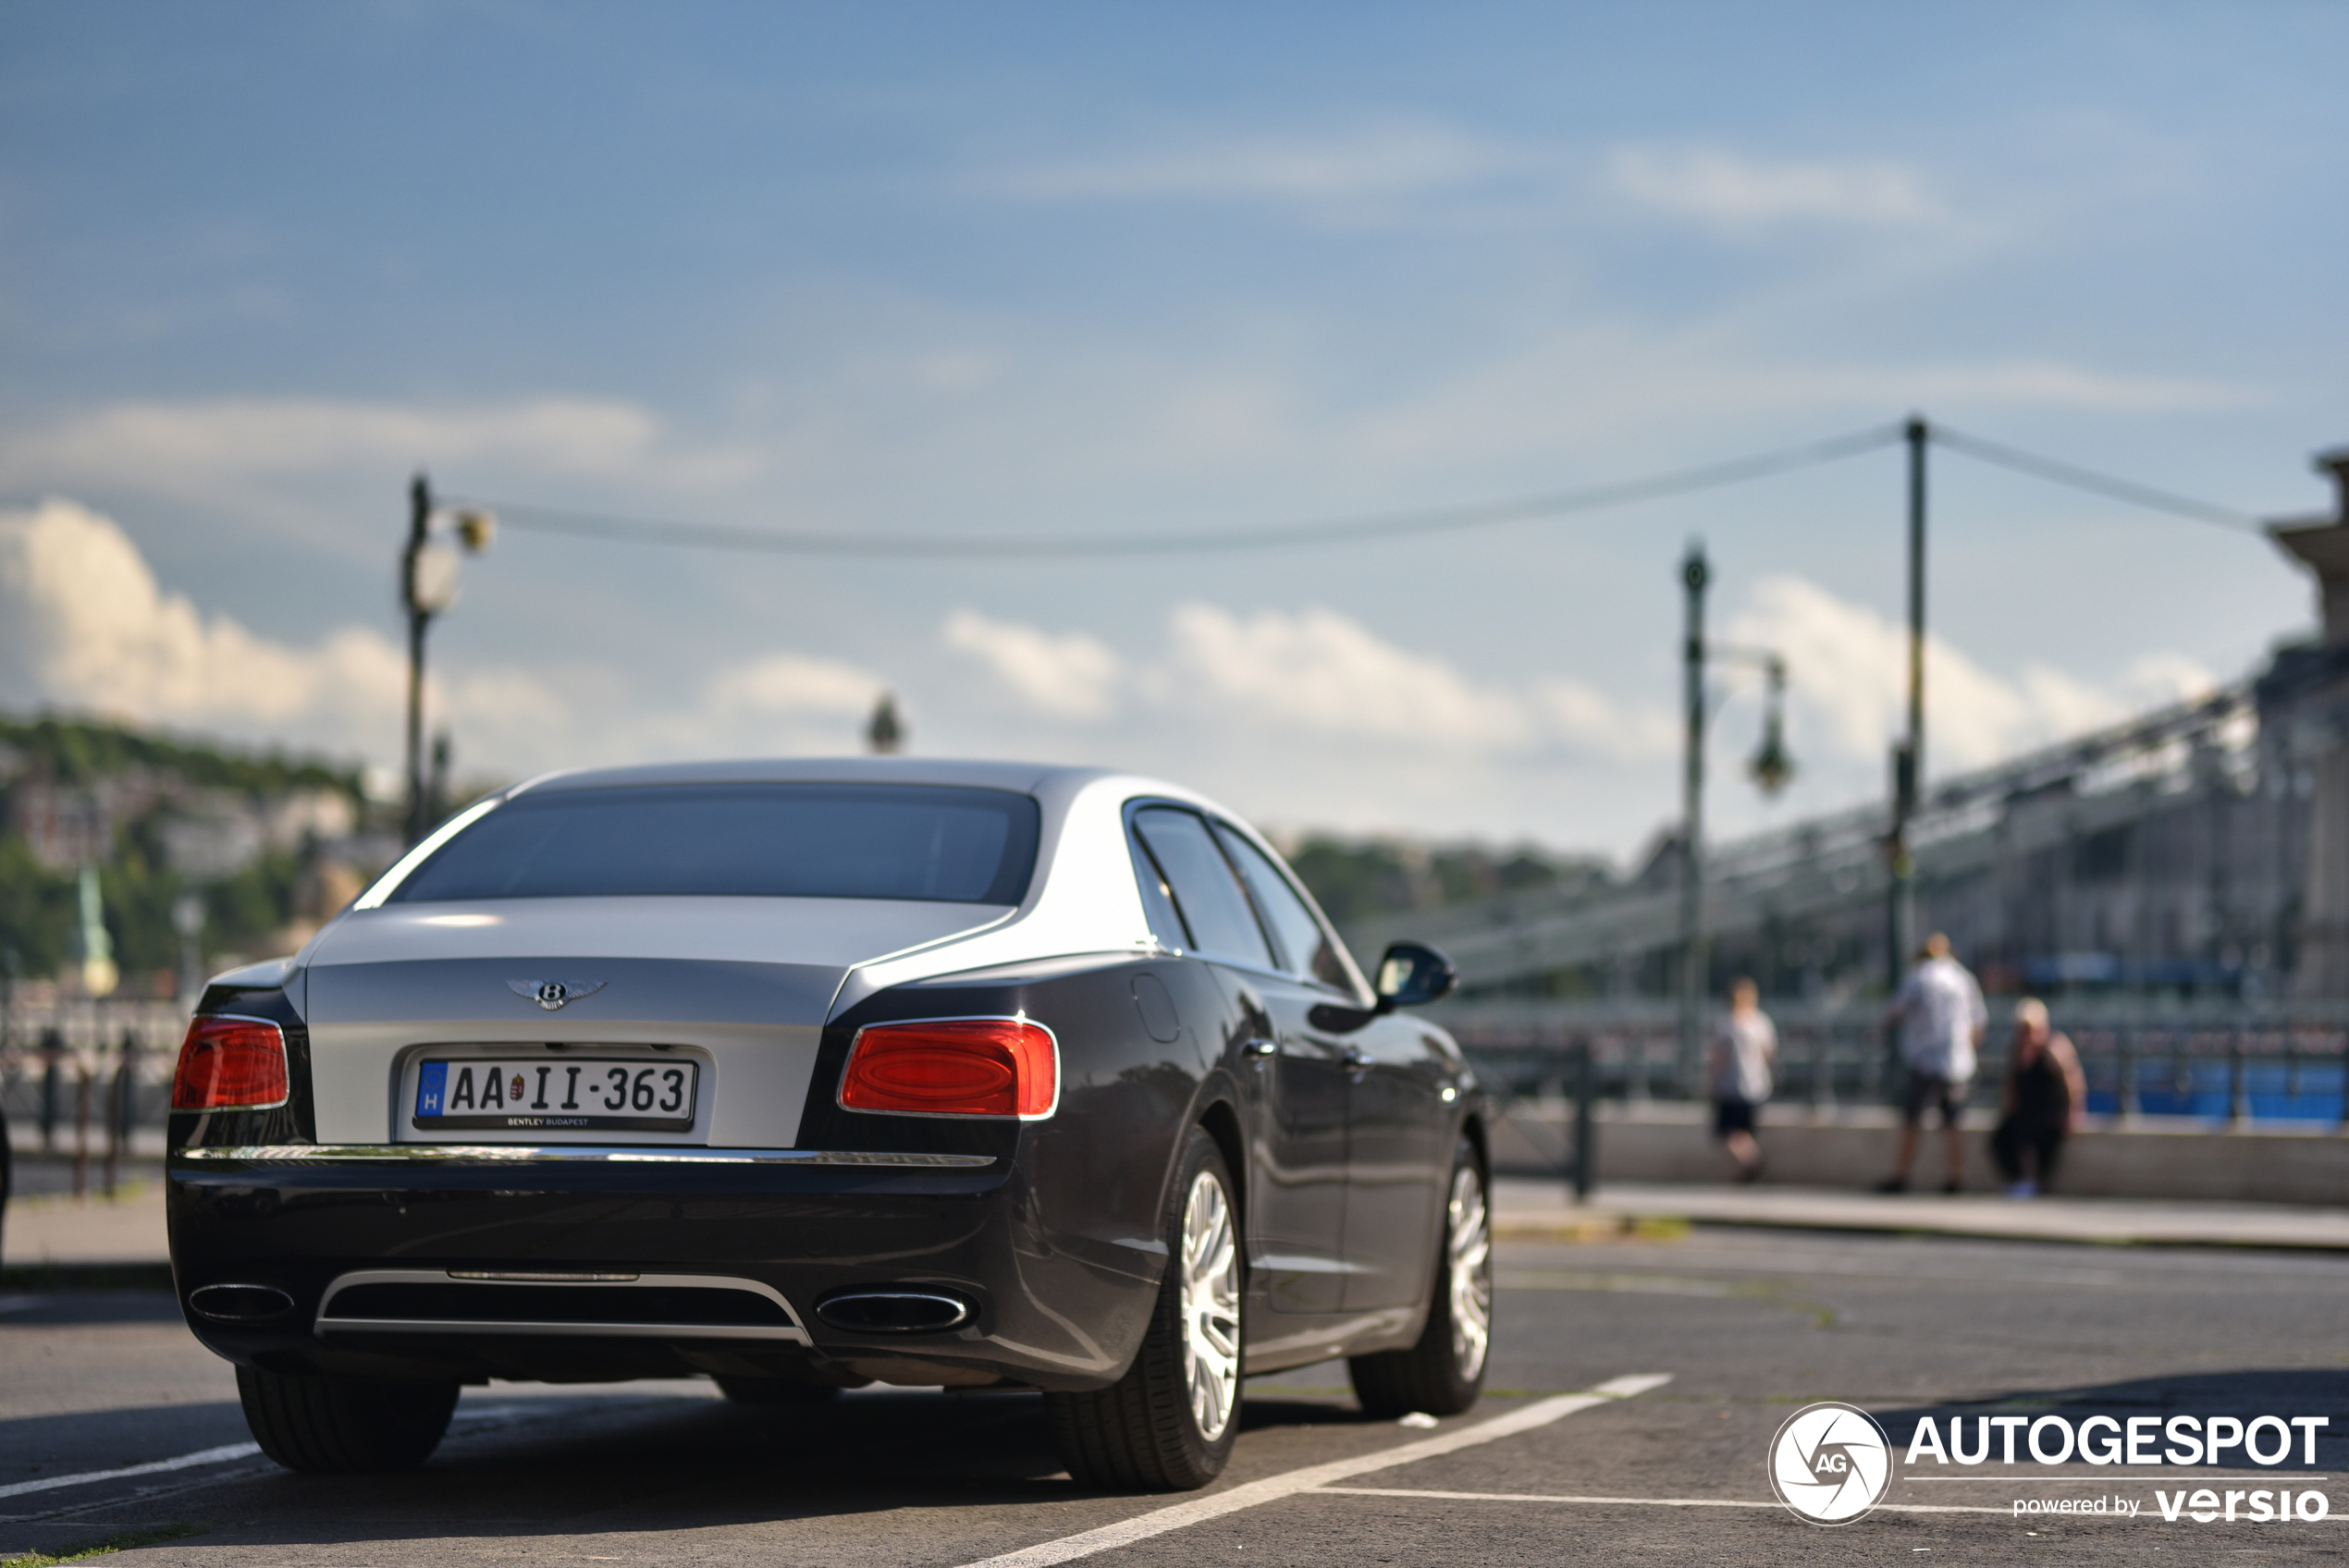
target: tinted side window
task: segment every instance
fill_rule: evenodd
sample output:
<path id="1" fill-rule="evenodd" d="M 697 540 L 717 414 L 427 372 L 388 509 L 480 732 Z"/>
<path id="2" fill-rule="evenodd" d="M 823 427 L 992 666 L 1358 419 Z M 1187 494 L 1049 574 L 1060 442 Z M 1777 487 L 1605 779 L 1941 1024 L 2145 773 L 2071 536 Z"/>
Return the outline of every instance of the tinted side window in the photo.
<path id="1" fill-rule="evenodd" d="M 1269 968 L 1273 964 L 1266 942 L 1237 881 L 1201 818 L 1185 810 L 1153 806 L 1135 813 L 1134 827 L 1162 874 L 1199 954 Z"/>
<path id="2" fill-rule="evenodd" d="M 1272 928 L 1286 972 L 1343 990 L 1350 990 L 1352 983 L 1329 939 L 1313 914 L 1269 859 L 1243 837 L 1218 825 L 1217 834 L 1228 850 L 1258 907 Z"/>
<path id="3" fill-rule="evenodd" d="M 1174 905 L 1171 888 L 1148 851 L 1137 837 L 1129 846 L 1141 898 L 1149 925 L 1162 946 L 1173 950 L 1191 951 L 1197 947 Z"/>

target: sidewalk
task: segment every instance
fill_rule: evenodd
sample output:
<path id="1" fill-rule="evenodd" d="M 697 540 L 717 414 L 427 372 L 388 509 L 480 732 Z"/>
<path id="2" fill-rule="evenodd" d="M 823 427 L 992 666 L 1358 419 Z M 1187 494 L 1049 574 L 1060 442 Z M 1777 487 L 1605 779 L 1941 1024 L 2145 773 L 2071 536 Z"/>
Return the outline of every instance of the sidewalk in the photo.
<path id="1" fill-rule="evenodd" d="M 1561 1182 L 1503 1176 L 1494 1182 L 1494 1228 L 1500 1240 L 1601 1240 L 1643 1222 L 1679 1221 L 1795 1229 L 1855 1231 L 2110 1244 L 2186 1244 L 2349 1252 L 2349 1209 L 2294 1206 L 2056 1197 L 2016 1202 L 1993 1194 L 1881 1194 L 1818 1188 L 1615 1182 L 1600 1188 L 1588 1205 L 1576 1205 Z M 80 1204 L 65 1195 L 21 1197 L 7 1205 L 0 1263 L 9 1267 L 161 1264 L 167 1260 L 162 1183 L 149 1181 L 110 1203 L 94 1195 Z"/>
<path id="2" fill-rule="evenodd" d="M 114 1202 L 93 1194 L 78 1202 L 68 1194 L 12 1197 L 6 1206 L 4 1229 L 0 1229 L 0 1267 L 162 1265 L 168 1259 L 163 1183 L 151 1180 L 124 1187 Z"/>
<path id="3" fill-rule="evenodd" d="M 1643 1221 L 1681 1221 L 1796 1229 L 1839 1230 L 2110 1244 L 2205 1245 L 2349 1251 L 2349 1209 L 2293 1205 L 2058 1197 L 2016 1201 L 1993 1194 L 1895 1195 L 1812 1187 L 1613 1182 L 1595 1190 L 1588 1205 L 1576 1205 L 1564 1182 L 1502 1176 L 1494 1182 L 1494 1226 L 1502 1240 L 1596 1240 Z"/>

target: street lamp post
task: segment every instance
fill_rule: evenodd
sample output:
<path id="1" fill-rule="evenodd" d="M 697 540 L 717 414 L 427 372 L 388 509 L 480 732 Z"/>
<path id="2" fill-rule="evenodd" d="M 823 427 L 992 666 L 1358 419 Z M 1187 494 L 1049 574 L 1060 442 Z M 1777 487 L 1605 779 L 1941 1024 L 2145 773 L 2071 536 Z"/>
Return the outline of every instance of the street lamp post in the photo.
<path id="1" fill-rule="evenodd" d="M 420 472 L 411 485 L 411 533 L 402 561 L 402 597 L 408 619 L 409 663 L 405 744 L 408 811 L 405 839 L 411 845 L 423 837 L 424 808 L 422 755 L 424 655 L 426 630 L 434 611 L 419 590 L 427 545 L 431 501 L 428 479 Z"/>
<path id="2" fill-rule="evenodd" d="M 1681 967 L 1679 978 L 1678 1068 L 1680 1083 L 1693 1094 L 1697 1086 L 1711 943 L 1703 903 L 1703 802 L 1706 713 L 1703 672 L 1707 662 L 1737 661 L 1761 667 L 1767 680 L 1767 702 L 1763 740 L 1748 766 L 1748 774 L 1765 796 L 1776 796 L 1792 776 L 1795 767 L 1783 741 L 1783 703 L 1788 668 L 1776 651 L 1706 642 L 1703 627 L 1704 598 L 1712 574 L 1701 542 L 1691 543 L 1681 565 L 1685 596 L 1684 679 L 1685 715 L 1680 901 Z"/>
<path id="3" fill-rule="evenodd" d="M 436 537 L 437 512 L 427 476 L 419 472 L 410 486 L 411 532 L 402 557 L 402 603 L 408 618 L 409 669 L 405 743 L 408 809 L 405 839 L 411 845 L 422 839 L 431 826 L 424 772 L 423 700 L 425 636 L 431 619 L 455 605 L 458 592 L 458 559 L 456 552 Z M 456 512 L 447 521 L 468 555 L 485 551 L 495 533 L 495 517 L 486 510 L 471 509 Z"/>
<path id="4" fill-rule="evenodd" d="M 1891 823 L 1886 846 L 1889 870 L 1887 920 L 1888 990 L 1898 991 L 1914 942 L 1914 863 L 1908 845 L 1909 826 L 1920 802 L 1923 770 L 1925 587 L 1926 450 L 1931 435 L 1924 418 L 1912 416 L 1903 429 L 1908 447 L 1908 645 L 1906 736 L 1893 747 Z"/>
<path id="5" fill-rule="evenodd" d="M 1709 955 L 1703 913 L 1702 814 L 1704 765 L 1703 640 L 1704 597 L 1711 576 L 1702 542 L 1691 542 L 1680 570 L 1685 593 L 1684 684 L 1685 715 L 1680 903 L 1681 948 L 1678 1028 L 1678 1076 L 1692 1092 L 1697 1077 L 1703 996 Z"/>

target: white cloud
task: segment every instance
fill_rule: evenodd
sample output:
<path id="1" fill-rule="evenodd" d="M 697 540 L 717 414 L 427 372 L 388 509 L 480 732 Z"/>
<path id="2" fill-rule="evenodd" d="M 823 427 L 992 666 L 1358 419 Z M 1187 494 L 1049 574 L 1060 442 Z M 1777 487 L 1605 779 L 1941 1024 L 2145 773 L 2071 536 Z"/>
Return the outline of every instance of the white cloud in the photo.
<path id="1" fill-rule="evenodd" d="M 711 680 L 703 711 L 719 719 L 739 716 L 773 717 L 865 715 L 872 709 L 885 684 L 872 673 L 843 662 L 780 652 L 721 670 Z"/>
<path id="2" fill-rule="evenodd" d="M 275 641 L 163 588 L 133 542 L 110 520 L 71 500 L 48 499 L 31 510 L 0 513 L 0 707 L 83 712 L 129 722 L 205 731 L 385 760 L 397 756 L 404 720 L 407 671 L 405 650 L 372 627 L 340 626 L 306 647 Z M 592 668 L 476 668 L 433 676 L 426 690 L 427 725 L 453 729 L 461 770 L 519 777 L 550 766 L 697 755 L 854 750 L 861 724 L 888 683 L 879 675 L 847 662 L 779 651 L 719 668 L 683 700 L 636 692 Z"/>
<path id="3" fill-rule="evenodd" d="M 1895 731 L 1905 727 L 1907 631 L 1872 608 L 1850 603 L 1799 577 L 1776 575 L 1762 579 L 1723 631 L 1727 640 L 1777 649 L 1787 657 L 1798 753 L 1807 744 L 1846 761 L 1880 766 Z M 2210 673 L 2181 656 L 2162 655 L 2141 658 L 2118 686 L 2101 688 L 2044 666 L 2026 666 L 2013 680 L 1999 677 L 1930 632 L 1926 642 L 1927 758 L 1935 773 L 1979 766 L 2119 719 L 2154 704 L 2204 692 L 2215 684 Z"/>
<path id="4" fill-rule="evenodd" d="M 1113 711 L 1117 687 L 1124 675 L 1124 663 L 1111 648 L 1086 634 L 1073 631 L 1056 636 L 1032 627 L 990 619 L 965 607 L 950 614 L 941 631 L 945 645 L 980 660 L 997 679 L 1039 713 L 1053 718 L 1084 720 L 1106 717 Z"/>
<path id="5" fill-rule="evenodd" d="M 776 648 L 653 686 L 609 665 L 551 663 L 449 668 L 427 694 L 432 725 L 453 728 L 462 771 L 518 777 L 540 768 L 715 754 L 850 752 L 882 690 L 905 697 L 920 750 L 1142 763 L 1287 823 L 1450 831 L 1494 820 L 1557 821 L 1572 841 L 1630 840 L 1669 812 L 1679 727 L 1666 702 L 1627 699 L 1608 671 L 1481 677 L 1425 647 L 1397 644 L 1326 606 L 1243 612 L 1193 600 L 1174 606 L 1147 647 L 1120 653 L 1083 632 L 1048 631 L 961 610 L 944 618 L 933 672 L 956 660 L 1005 688 L 1038 723 L 1024 729 L 924 686 L 922 666 L 885 676 L 854 662 Z M 275 640 L 166 589 L 116 524 L 73 501 L 0 513 L 0 707 L 55 707 L 382 761 L 397 757 L 407 671 L 401 648 L 375 629 L 342 625 L 304 644 Z M 1885 743 L 1900 719 L 1905 651 L 1901 628 L 1799 577 L 1765 577 L 1721 628 L 1725 639 L 1784 650 L 1792 668 L 1791 743 L 1805 771 L 1781 812 L 1824 808 L 1880 787 Z M 2175 655 L 2147 655 L 2117 680 L 2092 682 L 2037 663 L 2002 676 L 1937 640 L 1929 649 L 1929 763 L 1935 775 L 1981 765 L 2209 686 L 2208 673 Z M 1716 731 L 1721 747 L 1743 745 L 1750 711 Z M 1741 808 L 1727 794 L 1716 802 L 1727 831 Z"/>
<path id="6" fill-rule="evenodd" d="M 1946 222 L 1948 212 L 1927 193 L 1922 176 L 1905 165 L 1884 160 L 1797 161 L 1764 162 L 1718 149 L 1630 146 L 1616 148 L 1608 162 L 1608 181 L 1616 191 L 1644 205 L 1673 214 L 1735 227 L 1796 219 L 1872 227 L 1911 227 Z"/>
<path id="7" fill-rule="evenodd" d="M 317 398 L 217 398 L 126 401 L 103 406 L 0 440 L 0 482 L 52 485 L 97 481 L 177 487 L 338 470 L 501 463 L 546 473 L 606 479 L 646 476 L 692 483 L 744 478 L 756 470 L 757 460 L 743 450 L 678 447 L 658 418 L 640 404 L 616 399 L 553 396 L 480 405 L 436 407 Z"/>
<path id="8" fill-rule="evenodd" d="M 1247 618 L 1196 601 L 1180 606 L 1170 615 L 1168 654 L 1157 685 L 1162 692 L 1197 691 L 1211 708 L 1329 738 L 1454 754 L 1522 753 L 1558 746 L 1611 760 L 1627 761 L 1660 754 L 1673 732 L 1669 718 L 1660 713 L 1624 708 L 1581 680 L 1553 676 L 1523 691 L 1473 680 L 1439 656 L 1386 643 L 1359 622 L 1322 606 L 1289 613 L 1265 609 Z"/>
<path id="9" fill-rule="evenodd" d="M 1001 171 L 978 181 L 983 190 L 1034 200 L 1166 197 L 1195 200 L 1329 200 L 1402 196 L 1454 188 L 1482 180 L 1507 164 L 1508 156 L 1492 144 L 1447 127 L 1426 122 L 1364 126 L 1319 137 L 1200 139 L 1180 146 L 1108 153 L 1092 158 Z"/>
<path id="10" fill-rule="evenodd" d="M 1170 611 L 1162 645 L 1146 656 L 1129 684 L 1125 659 L 1083 633 L 1055 634 L 959 609 L 947 619 L 941 640 L 978 659 L 1033 711 L 1048 718 L 1088 722 L 1114 717 L 1120 689 L 1129 689 L 1142 701 L 1136 717 L 1158 729 L 1171 717 L 1204 733 L 1236 730 L 1310 737 L 1341 748 L 1368 744 L 1392 755 L 1408 753 L 1452 757 L 1519 754 L 1560 748 L 1590 757 L 1627 763 L 1666 754 L 1678 730 L 1661 711 L 1626 709 L 1584 681 L 1548 677 L 1521 689 L 1475 680 L 1438 656 L 1386 642 L 1359 622 L 1324 606 L 1240 614 L 1194 600 Z"/>
<path id="11" fill-rule="evenodd" d="M 1567 677 L 1548 677 L 1535 683 L 1530 701 L 1549 729 L 1579 753 L 1617 764 L 1636 764 L 1676 754 L 1680 742 L 1681 726 L 1675 717 L 1658 707 L 1628 705 L 1613 701 L 1590 684 Z"/>
<path id="12" fill-rule="evenodd" d="M 405 655 L 391 640 L 368 628 L 339 627 L 311 647 L 298 648 L 257 635 L 230 617 L 203 615 L 185 595 L 164 591 L 137 547 L 112 521 L 68 499 L 50 498 L 30 509 L 0 513 L 0 700 L 19 707 L 55 706 L 141 723 L 215 729 L 381 754 L 399 732 L 407 680 Z M 568 722 L 564 705 L 544 684 L 524 672 L 502 669 L 439 684 L 429 693 L 433 710 L 464 723 L 497 724 L 513 738 L 535 736 Z"/>
<path id="13" fill-rule="evenodd" d="M 1521 746 L 1532 738 L 1531 719 L 1519 698 L 1472 683 L 1442 659 L 1408 651 L 1380 640 L 1359 623 L 1326 608 L 1311 607 L 1292 615 L 1268 609 L 1244 619 L 1217 606 L 1193 601 L 1175 607 L 1169 619 L 1169 665 L 1158 688 L 1168 695 L 1194 693 L 1217 708 L 1329 738 L 1361 739 L 1416 746 L 1452 744 L 1484 750 Z"/>

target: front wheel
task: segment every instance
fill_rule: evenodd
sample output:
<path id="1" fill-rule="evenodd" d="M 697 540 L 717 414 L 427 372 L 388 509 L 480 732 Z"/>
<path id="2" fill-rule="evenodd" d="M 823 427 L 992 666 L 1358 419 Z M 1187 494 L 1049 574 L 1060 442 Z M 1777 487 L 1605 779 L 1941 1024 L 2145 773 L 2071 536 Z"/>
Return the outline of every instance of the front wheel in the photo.
<path id="1" fill-rule="evenodd" d="M 1444 1250 L 1433 1283 L 1433 1298 L 1422 1336 L 1408 1349 L 1350 1358 L 1349 1370 L 1358 1399 L 1367 1414 L 1394 1418 L 1415 1412 L 1439 1415 L 1460 1414 L 1472 1407 L 1480 1398 L 1489 1354 L 1492 1304 L 1490 1216 L 1483 1176 L 1473 1147 L 1463 1139 L 1456 1152 L 1447 1208 Z"/>
<path id="2" fill-rule="evenodd" d="M 314 1474 L 342 1474 L 403 1470 L 422 1464 L 445 1435 L 461 1391 L 457 1381 L 382 1381 L 278 1374 L 240 1366 L 236 1373 L 241 1403 L 252 1436 L 266 1455 L 288 1469 Z"/>
<path id="3" fill-rule="evenodd" d="M 1203 1130 L 1192 1128 L 1186 1141 L 1164 1221 L 1170 1257 L 1150 1328 L 1131 1366 L 1118 1382 L 1101 1390 L 1045 1396 L 1054 1439 L 1074 1479 L 1108 1489 L 1154 1491 L 1195 1489 L 1216 1478 L 1227 1463 L 1238 1426 L 1241 1345 L 1238 1218 L 1227 1169 L 1214 1142 Z"/>

